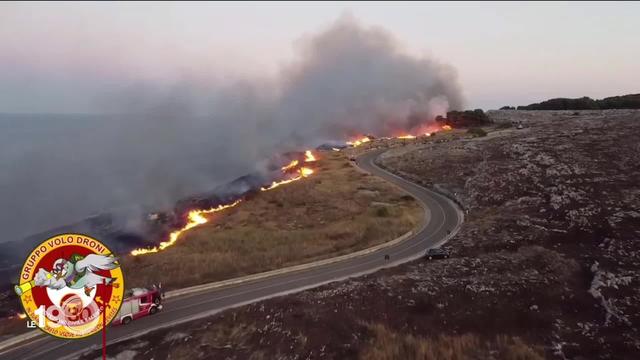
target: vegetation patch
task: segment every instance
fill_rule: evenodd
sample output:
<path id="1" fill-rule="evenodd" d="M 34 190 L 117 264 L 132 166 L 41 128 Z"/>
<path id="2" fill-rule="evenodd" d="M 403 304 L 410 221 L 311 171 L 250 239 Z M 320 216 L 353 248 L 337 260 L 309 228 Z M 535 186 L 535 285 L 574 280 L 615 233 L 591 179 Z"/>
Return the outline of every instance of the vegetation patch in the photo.
<path id="1" fill-rule="evenodd" d="M 475 137 L 483 137 L 487 135 L 487 132 L 481 128 L 479 127 L 474 127 L 467 130 L 467 133 Z"/>

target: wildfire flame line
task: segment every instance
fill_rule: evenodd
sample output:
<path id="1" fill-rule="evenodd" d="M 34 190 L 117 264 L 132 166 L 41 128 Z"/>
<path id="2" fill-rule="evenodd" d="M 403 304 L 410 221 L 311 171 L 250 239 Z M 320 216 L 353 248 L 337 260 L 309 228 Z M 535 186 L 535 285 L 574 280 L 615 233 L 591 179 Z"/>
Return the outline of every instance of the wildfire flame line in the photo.
<path id="1" fill-rule="evenodd" d="M 450 125 L 444 125 L 439 128 L 435 128 L 431 127 L 429 129 L 431 131 L 416 135 L 411 134 L 407 134 L 398 136 L 390 137 L 380 137 L 380 139 L 396 139 L 411 140 L 416 139 L 420 136 L 424 135 L 424 136 L 428 137 L 432 136 L 436 132 L 441 131 L 448 131 L 453 129 Z M 361 138 L 345 142 L 347 143 L 345 144 L 355 147 L 359 146 L 371 141 L 370 137 L 366 136 Z"/>
<path id="2" fill-rule="evenodd" d="M 281 168 L 282 171 L 285 172 L 298 166 L 299 162 L 298 160 L 292 160 L 289 164 Z"/>
<path id="3" fill-rule="evenodd" d="M 152 253 L 156 253 L 169 247 L 175 244 L 181 235 L 181 234 L 190 229 L 208 222 L 209 220 L 205 217 L 203 215 L 214 213 L 233 207 L 239 204 L 243 200 L 239 199 L 232 203 L 220 205 L 214 208 L 201 210 L 193 210 L 188 213 L 188 222 L 184 227 L 171 233 L 168 241 L 162 242 L 159 245 L 152 248 L 141 248 L 131 251 L 131 255 L 136 256 Z"/>
<path id="4" fill-rule="evenodd" d="M 413 135 L 408 134 L 410 135 L 407 135 L 399 136 L 396 138 L 401 139 L 414 139 L 417 137 Z"/>
<path id="5" fill-rule="evenodd" d="M 308 150 L 306 151 L 305 152 L 305 162 L 313 162 L 317 160 L 311 151 L 312 150 Z"/>
<path id="6" fill-rule="evenodd" d="M 186 225 L 180 229 L 170 233 L 169 240 L 162 242 L 157 246 L 150 248 L 139 248 L 131 251 L 131 255 L 136 256 L 159 252 L 175 244 L 183 233 L 193 228 L 206 223 L 209 221 L 204 215 L 221 211 L 238 205 L 243 200 L 239 199 L 232 203 L 228 204 L 223 204 L 211 209 L 193 210 L 188 213 Z M 267 191 L 282 185 L 296 181 L 309 176 L 315 172 L 311 168 L 302 167 L 297 170 L 298 174 L 296 177 L 272 183 L 269 187 L 262 187 L 260 191 Z M 299 160 L 294 160 L 280 169 L 285 173 L 299 165 Z M 311 151 L 307 150 L 305 153 L 305 162 L 313 162 L 317 160 Z"/>
<path id="7" fill-rule="evenodd" d="M 309 176 L 315 172 L 309 168 L 303 167 L 299 169 L 299 175 L 295 177 L 292 178 L 279 181 L 273 181 L 271 185 L 267 187 L 263 187 L 262 186 L 261 191 L 266 191 L 271 190 L 280 186 L 286 184 L 296 181 Z"/>
<path id="8" fill-rule="evenodd" d="M 370 138 L 365 136 L 365 137 L 352 141 L 348 141 L 347 144 L 352 146 L 355 147 L 359 146 L 363 144 L 371 141 L 371 139 Z"/>

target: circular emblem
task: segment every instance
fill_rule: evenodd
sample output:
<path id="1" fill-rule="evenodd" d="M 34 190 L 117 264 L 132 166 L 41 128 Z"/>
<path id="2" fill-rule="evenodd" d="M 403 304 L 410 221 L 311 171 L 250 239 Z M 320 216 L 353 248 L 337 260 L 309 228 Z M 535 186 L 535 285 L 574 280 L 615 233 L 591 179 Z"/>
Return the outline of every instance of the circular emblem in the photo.
<path id="1" fill-rule="evenodd" d="M 36 247 L 27 258 L 20 272 L 19 284 L 13 288 L 19 297 L 26 315 L 43 331 L 54 336 L 67 339 L 74 339 L 86 337 L 98 332 L 112 321 L 120 309 L 124 292 L 124 279 L 119 263 L 108 248 L 98 240 L 82 234 L 61 234 L 48 239 Z"/>

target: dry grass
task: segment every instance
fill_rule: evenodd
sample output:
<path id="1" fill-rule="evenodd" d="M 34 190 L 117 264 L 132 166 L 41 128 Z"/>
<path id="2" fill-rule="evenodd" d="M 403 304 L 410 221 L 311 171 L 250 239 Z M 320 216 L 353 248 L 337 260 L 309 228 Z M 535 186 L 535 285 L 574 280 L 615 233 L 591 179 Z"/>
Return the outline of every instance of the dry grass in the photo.
<path id="1" fill-rule="evenodd" d="M 232 326 L 214 326 L 202 332 L 199 337 L 200 344 L 214 348 L 222 348 L 231 345 L 238 347 L 243 347 L 245 343 L 256 330 L 256 327 L 252 324 L 239 323 Z"/>
<path id="2" fill-rule="evenodd" d="M 368 346 L 361 352 L 360 358 L 370 360 L 391 360 L 400 359 L 404 360 L 419 359 L 438 359 L 457 360 L 494 358 L 512 360 L 537 360 L 544 359 L 542 350 L 537 347 L 530 347 L 518 337 L 499 336 L 493 341 L 484 341 L 477 336 L 468 334 L 452 336 L 440 336 L 433 338 L 416 337 L 410 334 L 394 332 L 382 324 L 369 325 L 369 327 L 375 336 Z"/>
<path id="3" fill-rule="evenodd" d="M 4 318 L 0 319 L 0 336 L 23 333 L 31 329 L 26 328 L 25 324 L 27 320 L 25 319 L 19 319 L 16 317 L 10 319 L 8 318 Z"/>
<path id="4" fill-rule="evenodd" d="M 252 324 L 238 323 L 230 326 L 217 324 L 191 332 L 191 335 L 183 340 L 174 341 L 169 348 L 166 358 L 171 359 L 197 359 L 214 358 L 212 351 L 220 351 L 224 352 L 233 351 L 246 351 L 252 346 L 246 342 L 251 340 L 253 334 L 259 330 Z M 262 360 L 267 358 L 262 351 L 251 351 L 250 355 L 240 358 L 246 358 L 249 360 Z"/>
<path id="5" fill-rule="evenodd" d="M 313 166 L 317 171 L 313 176 L 267 192 L 263 192 L 233 208 L 212 216 L 211 221 L 184 234 L 176 245 L 159 253 L 134 258 L 129 256 L 122 259 L 128 286 L 141 286 L 160 281 L 168 288 L 176 288 L 266 271 L 347 253 L 385 242 L 403 234 L 417 226 L 422 219 L 423 213 L 419 205 L 399 189 L 379 178 L 362 173 L 350 165 L 343 153 L 323 152 Z"/>

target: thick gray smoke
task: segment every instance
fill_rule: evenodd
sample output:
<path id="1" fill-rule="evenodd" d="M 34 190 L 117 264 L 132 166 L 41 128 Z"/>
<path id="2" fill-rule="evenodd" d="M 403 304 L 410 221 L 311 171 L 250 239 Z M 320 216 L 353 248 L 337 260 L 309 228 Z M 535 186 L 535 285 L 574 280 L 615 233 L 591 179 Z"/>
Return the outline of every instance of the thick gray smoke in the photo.
<path id="1" fill-rule="evenodd" d="M 364 133 L 383 134 L 395 129 L 409 130 L 420 122 L 428 121 L 449 108 L 459 108 L 463 104 L 454 69 L 425 58 L 416 58 L 402 53 L 396 41 L 385 31 L 377 29 L 364 29 L 349 18 L 343 18 L 326 31 L 311 38 L 303 44 L 300 62 L 288 69 L 284 77 L 283 94 L 279 101 L 277 121 L 289 125 L 306 139 L 323 134 L 330 137 L 339 137 L 349 133 Z"/>
<path id="2" fill-rule="evenodd" d="M 114 208 L 138 206 L 167 207 L 179 198 L 211 189 L 217 185 L 253 170 L 271 154 L 317 144 L 326 140 L 344 140 L 351 135 L 369 133 L 381 135 L 400 129 L 408 130 L 448 110 L 462 107 L 462 97 L 453 68 L 426 58 L 418 58 L 405 54 L 394 39 L 383 30 L 364 28 L 351 18 L 342 18 L 324 31 L 301 40 L 299 58 L 284 68 L 273 80 L 244 80 L 223 86 L 189 82 L 170 87 L 147 84 L 119 91 L 117 95 L 101 101 L 101 109 L 118 115 L 87 117 L 40 118 L 25 117 L 0 121 L 0 164 L 3 170 L 0 174 L 1 226 L 6 237 L 0 241 L 12 240 L 49 228 L 81 219 L 90 214 Z"/>

